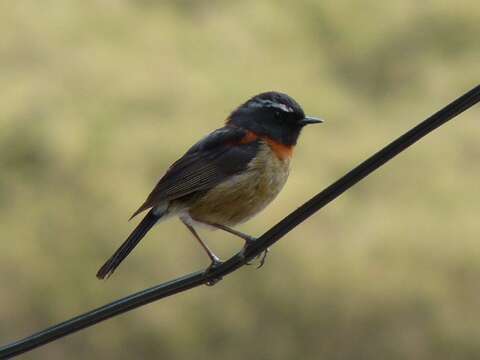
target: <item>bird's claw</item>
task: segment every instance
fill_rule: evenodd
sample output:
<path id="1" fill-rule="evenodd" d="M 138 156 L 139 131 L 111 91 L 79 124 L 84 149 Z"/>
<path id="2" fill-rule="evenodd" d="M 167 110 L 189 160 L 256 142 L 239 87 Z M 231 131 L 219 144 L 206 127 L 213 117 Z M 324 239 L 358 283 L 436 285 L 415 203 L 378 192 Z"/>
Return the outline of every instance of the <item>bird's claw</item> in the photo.
<path id="1" fill-rule="evenodd" d="M 204 274 L 208 276 L 210 272 L 214 271 L 217 268 L 223 264 L 223 262 L 216 256 L 212 258 L 212 262 L 204 272 Z M 219 282 L 221 279 L 222 281 L 222 277 L 216 277 L 218 278 L 213 278 L 208 280 L 206 283 L 207 286 L 212 286 Z"/>
<path id="2" fill-rule="evenodd" d="M 258 256 L 260 259 L 260 261 L 258 265 L 257 264 L 257 269 L 261 268 L 265 263 L 266 259 L 267 256 L 270 250 L 268 247 L 266 250 L 265 250 L 259 255 Z"/>
<path id="3" fill-rule="evenodd" d="M 265 263 L 266 258 L 269 251 L 270 251 L 268 247 L 267 249 L 262 252 L 258 255 L 253 258 L 252 260 L 248 261 L 245 262 L 246 265 L 253 265 L 256 260 L 259 259 L 261 260 L 257 266 L 257 269 L 261 268 Z M 244 256 L 245 251 L 249 244 L 249 242 L 248 241 L 242 251 L 242 256 Z"/>
<path id="4" fill-rule="evenodd" d="M 246 247 L 251 244 L 255 242 L 258 239 L 254 237 L 249 235 L 246 235 L 245 239 L 244 237 L 245 243 L 245 247 Z"/>

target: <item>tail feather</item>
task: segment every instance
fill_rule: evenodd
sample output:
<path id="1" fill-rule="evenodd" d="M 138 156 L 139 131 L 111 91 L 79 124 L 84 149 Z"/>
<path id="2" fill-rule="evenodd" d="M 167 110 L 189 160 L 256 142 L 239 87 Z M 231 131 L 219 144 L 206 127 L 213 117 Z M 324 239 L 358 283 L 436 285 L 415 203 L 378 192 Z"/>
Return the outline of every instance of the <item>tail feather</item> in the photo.
<path id="1" fill-rule="evenodd" d="M 121 246 L 117 250 L 105 264 L 100 268 L 96 274 L 97 278 L 101 279 L 108 278 L 135 247 L 146 234 L 155 224 L 160 218 L 162 214 L 158 215 L 154 214 L 152 209 L 142 220 Z"/>

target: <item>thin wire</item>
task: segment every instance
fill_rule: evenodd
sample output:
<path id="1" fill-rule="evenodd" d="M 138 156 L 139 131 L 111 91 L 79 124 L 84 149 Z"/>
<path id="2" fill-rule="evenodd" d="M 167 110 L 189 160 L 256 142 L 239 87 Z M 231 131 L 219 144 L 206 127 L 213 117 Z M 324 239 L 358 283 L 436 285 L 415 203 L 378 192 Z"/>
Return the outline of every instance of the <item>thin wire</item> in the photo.
<path id="1" fill-rule="evenodd" d="M 203 284 L 210 283 L 229 274 L 242 266 L 265 250 L 309 217 L 388 161 L 432 131 L 474 105 L 480 101 L 480 85 L 477 86 L 454 101 L 388 145 L 366 160 L 283 219 L 260 237 L 243 253 L 238 253 L 224 263 L 207 274 L 202 271 L 192 273 L 131 295 L 51 327 L 25 338 L 7 345 L 0 348 L 0 359 L 4 359 L 18 355 L 90 326 L 107 319 L 160 299 L 185 291 Z"/>

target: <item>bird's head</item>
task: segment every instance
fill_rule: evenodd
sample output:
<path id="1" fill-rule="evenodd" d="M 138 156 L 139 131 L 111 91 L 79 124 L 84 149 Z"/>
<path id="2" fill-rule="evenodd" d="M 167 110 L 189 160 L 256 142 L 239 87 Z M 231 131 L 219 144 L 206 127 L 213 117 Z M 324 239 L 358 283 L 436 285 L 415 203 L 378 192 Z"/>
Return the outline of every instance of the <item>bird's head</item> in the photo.
<path id="1" fill-rule="evenodd" d="M 272 91 L 259 94 L 253 97 L 233 111 L 227 120 L 227 124 L 244 128 L 254 132 L 255 134 L 266 136 L 285 145 L 295 145 L 302 128 L 306 125 L 320 123 L 324 121 L 317 118 L 306 116 L 300 105 L 292 98 L 286 94 Z"/>

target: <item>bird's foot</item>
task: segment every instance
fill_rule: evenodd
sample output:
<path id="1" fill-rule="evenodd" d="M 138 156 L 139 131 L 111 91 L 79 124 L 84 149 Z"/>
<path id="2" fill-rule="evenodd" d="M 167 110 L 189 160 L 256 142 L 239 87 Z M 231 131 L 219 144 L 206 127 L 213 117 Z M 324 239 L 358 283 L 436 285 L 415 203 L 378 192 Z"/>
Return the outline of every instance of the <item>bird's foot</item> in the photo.
<path id="1" fill-rule="evenodd" d="M 262 252 L 262 253 L 257 256 L 257 258 L 260 258 L 259 264 L 257 265 L 257 269 L 261 268 L 265 264 L 266 258 L 270 250 L 268 247 L 267 249 Z"/>
<path id="2" fill-rule="evenodd" d="M 223 262 L 218 257 L 214 256 L 211 263 L 208 267 L 204 272 L 204 274 L 208 276 L 209 274 L 210 273 L 223 264 Z M 214 277 L 210 279 L 206 282 L 207 287 L 208 286 L 212 286 L 219 282 L 223 278 L 221 277 Z"/>
<path id="3" fill-rule="evenodd" d="M 245 264 L 248 265 L 253 265 L 256 260 L 259 259 L 261 260 L 257 266 L 257 269 L 262 267 L 265 263 L 266 258 L 269 251 L 270 251 L 268 247 L 267 249 L 262 252 L 251 260 L 246 262 Z M 249 246 L 257 239 L 253 237 L 250 237 L 248 241 L 247 239 L 244 247 L 241 252 L 241 256 L 245 258 L 245 252 L 248 247 Z"/>
<path id="4" fill-rule="evenodd" d="M 249 245 L 253 244 L 257 239 L 258 238 L 248 235 L 247 234 L 244 238 L 245 242 L 245 247 L 247 247 Z"/>

